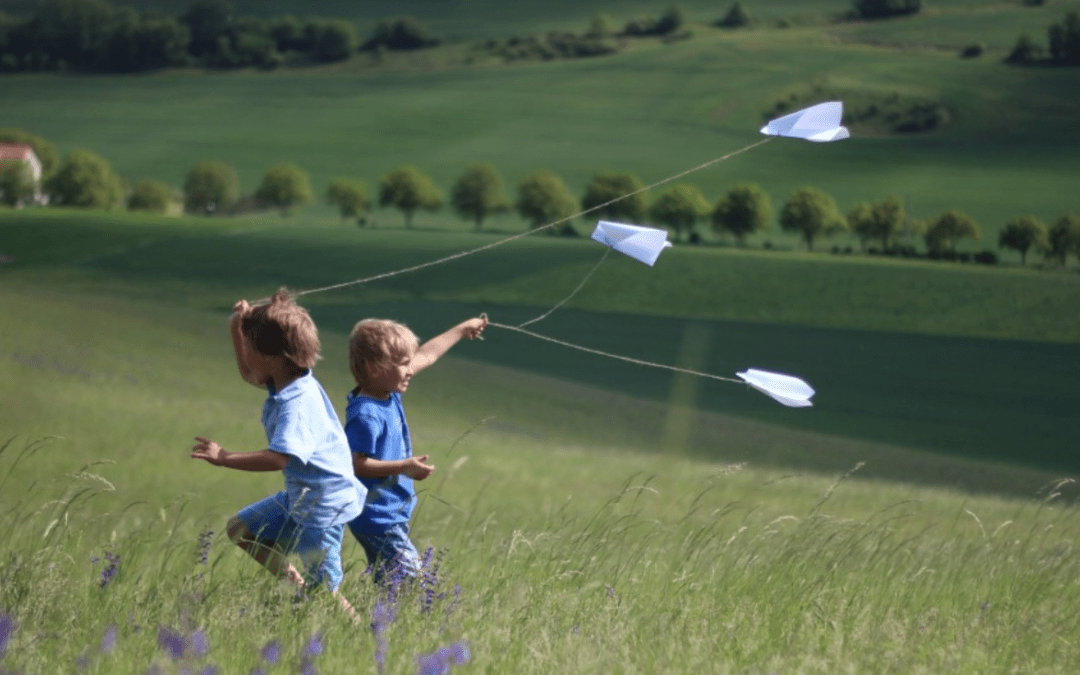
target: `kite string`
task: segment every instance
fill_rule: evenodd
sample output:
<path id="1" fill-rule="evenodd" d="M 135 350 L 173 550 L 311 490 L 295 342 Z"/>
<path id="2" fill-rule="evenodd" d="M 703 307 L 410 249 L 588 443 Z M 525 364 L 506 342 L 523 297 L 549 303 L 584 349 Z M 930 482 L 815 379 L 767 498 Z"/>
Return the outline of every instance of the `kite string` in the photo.
<path id="1" fill-rule="evenodd" d="M 524 329 L 520 326 L 514 326 L 500 323 L 489 320 L 487 325 L 520 333 L 531 337 L 592 354 L 602 356 L 643 366 L 664 369 L 684 374 L 741 384 L 747 384 L 743 380 L 720 376 L 669 365 L 646 361 L 603 351 L 575 344 L 540 334 Z"/>
<path id="2" fill-rule="evenodd" d="M 524 232 L 491 243 L 474 249 L 463 251 L 435 260 L 409 267 L 368 277 L 317 288 L 293 292 L 291 296 L 296 297 L 370 282 L 412 272 L 451 261 L 484 251 L 509 242 L 556 226 L 606 207 L 618 202 L 708 167 L 712 165 L 748 151 L 771 140 L 771 136 L 760 140 L 745 147 L 663 179 L 654 183 L 576 213 Z"/>
<path id="3" fill-rule="evenodd" d="M 543 314 L 535 318 L 520 324 L 519 323 L 518 329 L 540 321 L 547 317 L 571 299 L 578 293 L 606 259 L 612 248 L 606 247 L 604 252 L 597 264 L 592 268 L 575 289 L 565 298 L 552 307 L 552 308 Z"/>

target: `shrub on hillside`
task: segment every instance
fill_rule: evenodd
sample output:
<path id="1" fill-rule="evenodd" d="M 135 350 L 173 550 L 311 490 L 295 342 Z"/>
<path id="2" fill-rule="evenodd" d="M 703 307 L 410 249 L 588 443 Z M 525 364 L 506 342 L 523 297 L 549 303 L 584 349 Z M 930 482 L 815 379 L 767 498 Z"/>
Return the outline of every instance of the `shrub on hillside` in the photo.
<path id="1" fill-rule="evenodd" d="M 855 0 L 854 7 L 856 13 L 860 18 L 869 19 L 881 19 L 916 14 L 921 10 L 922 0 Z"/>
<path id="2" fill-rule="evenodd" d="M 373 36 L 360 48 L 366 51 L 370 51 L 382 48 L 393 50 L 408 50 L 419 49 L 438 45 L 440 41 L 432 36 L 426 28 L 413 18 L 408 16 L 398 17 L 399 18 L 385 20 L 379 23 L 375 30 Z"/>
<path id="3" fill-rule="evenodd" d="M 140 211 L 159 214 L 165 214 L 173 200 L 171 188 L 163 182 L 152 180 L 140 180 L 135 183 L 133 190 L 127 201 L 127 207 L 129 211 Z"/>
<path id="4" fill-rule="evenodd" d="M 728 28 L 737 28 L 749 26 L 752 21 L 750 14 L 744 7 L 741 2 L 735 2 L 724 17 L 716 21 L 715 25 L 719 27 Z"/>
<path id="5" fill-rule="evenodd" d="M 961 58 L 976 58 L 982 56 L 985 51 L 985 46 L 981 43 L 976 43 L 967 46 L 962 49 L 960 53 Z"/>

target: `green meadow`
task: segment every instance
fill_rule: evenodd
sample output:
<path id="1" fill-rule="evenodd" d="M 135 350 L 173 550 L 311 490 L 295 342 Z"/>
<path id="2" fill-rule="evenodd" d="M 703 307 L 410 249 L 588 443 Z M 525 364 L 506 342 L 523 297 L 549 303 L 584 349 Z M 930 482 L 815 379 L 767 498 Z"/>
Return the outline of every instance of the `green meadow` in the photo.
<path id="1" fill-rule="evenodd" d="M 798 375 L 817 389 L 812 409 L 788 409 L 749 387 L 634 365 L 489 326 L 482 341 L 463 342 L 414 382 L 405 400 L 415 447 L 438 467 L 420 489 L 412 539 L 431 556 L 423 582 L 390 598 L 369 579 L 362 549 L 346 536 L 344 593 L 358 609 L 354 622 L 328 597 L 298 598 L 226 541 L 223 524 L 237 509 L 280 488 L 281 476 L 221 470 L 188 457 L 197 434 L 237 451 L 264 447 L 259 411 L 265 395 L 237 378 L 225 321 L 235 299 L 363 282 L 300 296 L 320 327 L 324 359 L 314 370 L 341 414 L 351 384 L 346 361 L 347 332 L 366 315 L 402 319 L 423 339 L 481 311 L 509 326 L 537 317 L 571 294 L 604 252 L 587 237 L 526 236 L 517 216 L 499 216 L 478 233 L 446 212 L 420 215 L 408 231 L 397 213 L 378 211 L 363 229 L 316 203 L 290 217 L 178 218 L 56 209 L 0 210 L 0 673 L 429 673 L 420 658 L 464 641 L 470 654 L 453 672 L 806 674 L 867 673 L 1073 673 L 1080 658 L 1080 563 L 1075 419 L 1080 406 L 1080 284 L 1076 268 L 1021 267 L 1009 251 L 996 267 L 829 253 L 837 238 L 808 253 L 775 228 L 740 248 L 718 238 L 666 250 L 652 269 L 613 253 L 567 304 L 529 329 L 573 345 L 726 377 L 751 366 Z M 833 23 L 844 2 L 745 3 L 763 21 L 750 31 L 726 32 L 705 25 L 727 7 L 685 2 L 694 36 L 669 44 L 644 40 L 603 59 L 523 64 L 467 63 L 470 41 L 552 29 L 580 30 L 601 10 L 618 22 L 667 7 L 602 3 L 410 2 L 412 13 L 455 41 L 428 54 L 270 72 L 175 71 L 130 77 L 7 75 L 0 77 L 0 127 L 24 127 L 68 150 L 84 146 L 106 157 L 126 179 L 157 178 L 178 186 L 189 166 L 206 157 L 235 164 L 248 193 L 269 165 L 292 160 L 310 172 L 317 192 L 338 174 L 376 181 L 398 164 L 416 163 L 446 188 L 471 161 L 491 161 L 510 186 L 537 167 L 555 170 L 578 193 L 598 170 L 630 171 L 649 184 L 754 143 L 765 111 L 789 94 L 894 92 L 948 101 L 956 116 L 944 129 L 908 136 L 855 128 L 853 140 L 827 146 L 774 141 L 685 177 L 714 199 L 737 181 L 759 181 L 778 204 L 797 186 L 812 183 L 848 205 L 897 193 L 918 218 L 956 207 L 980 219 L 984 234 L 968 250 L 996 249 L 996 230 L 1015 214 L 1032 212 L 1047 220 L 1076 207 L 1076 71 L 1006 68 L 998 52 L 1080 5 L 1070 0 L 1032 9 L 1013 3 L 938 0 L 916 18 L 878 23 Z M 369 22 L 401 11 L 396 3 L 323 2 L 319 13 Z M 305 14 L 305 4 L 236 2 L 242 12 Z M 491 248 L 406 274 L 363 280 L 497 244 Z M 988 44 L 988 56 L 964 61 L 956 51 L 974 41 Z M 175 11 L 188 3 L 162 0 L 141 5 Z"/>

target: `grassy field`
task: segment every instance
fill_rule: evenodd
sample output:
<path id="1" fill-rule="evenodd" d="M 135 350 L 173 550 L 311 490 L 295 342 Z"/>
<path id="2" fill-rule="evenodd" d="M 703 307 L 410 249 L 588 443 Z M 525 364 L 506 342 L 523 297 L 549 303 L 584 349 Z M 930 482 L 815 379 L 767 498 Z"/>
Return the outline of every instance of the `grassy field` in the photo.
<path id="1" fill-rule="evenodd" d="M 905 199 L 913 216 L 927 218 L 956 207 L 974 216 L 983 226 L 982 240 L 963 244 L 968 249 L 996 248 L 996 232 L 1010 217 L 1029 212 L 1047 220 L 1075 208 L 1076 169 L 1070 148 L 1078 142 L 1072 93 L 1080 83 L 1076 69 L 1016 69 L 991 58 L 964 61 L 951 51 L 919 48 L 914 36 L 961 45 L 982 40 L 981 34 L 1008 35 L 1031 22 L 1051 23 L 1070 3 L 1025 13 L 1015 7 L 955 3 L 913 20 L 727 32 L 701 26 L 693 39 L 666 45 L 647 40 L 613 57 L 579 61 L 479 67 L 453 66 L 463 49 L 454 45 L 419 60 L 407 55 L 373 68 L 361 57 L 339 66 L 268 73 L 181 71 L 131 77 L 5 75 L 0 93 L 5 126 L 23 127 L 52 139 L 62 151 L 85 146 L 107 157 L 127 179 L 158 178 L 179 186 L 186 171 L 201 158 L 216 158 L 237 166 L 244 191 L 253 191 L 263 171 L 279 161 L 293 161 L 307 170 L 320 193 L 334 176 L 357 176 L 373 189 L 381 176 L 402 163 L 416 163 L 446 189 L 469 162 L 493 162 L 510 187 L 539 167 L 561 174 L 576 194 L 597 171 L 630 171 L 648 185 L 754 142 L 764 113 L 788 95 L 907 96 L 947 102 L 953 123 L 932 133 L 897 136 L 859 131 L 853 141 L 827 146 L 776 141 L 686 178 L 714 201 L 737 181 L 758 181 L 780 205 L 796 187 L 810 183 L 834 195 L 841 207 L 894 194 Z M 775 231 L 753 241 L 793 247 L 796 241 Z M 420 218 L 432 226 L 456 220 L 445 212 Z M 955 25 L 969 15 L 977 19 L 967 34 Z M 400 223 L 398 214 L 379 212 L 379 223 Z M 506 216 L 495 226 L 522 227 L 516 217 Z M 329 213 L 327 206 L 311 206 L 312 213 Z"/>
<path id="2" fill-rule="evenodd" d="M 264 395 L 237 378 L 224 320 L 237 297 L 263 298 L 282 284 L 302 291 L 400 269 L 500 241 L 524 227 L 513 215 L 494 219 L 483 234 L 445 213 L 421 216 L 414 232 L 401 229 L 399 214 L 376 212 L 372 228 L 343 224 L 322 204 L 297 214 L 202 220 L 48 210 L 0 211 L 0 672 L 6 673 L 416 673 L 439 648 L 469 649 L 457 673 L 1072 674 L 1080 657 L 1080 535 L 1074 424 L 1080 404 L 1080 282 L 1074 266 L 1061 270 L 990 267 L 803 251 L 774 229 L 744 248 L 675 246 L 652 269 L 613 255 L 568 305 L 534 327 L 542 334 L 622 355 L 729 376 L 749 366 L 794 373 L 817 388 L 814 408 L 793 411 L 742 385 L 669 375 L 490 328 L 482 342 L 464 342 L 415 382 L 405 402 L 417 451 L 431 454 L 437 472 L 421 487 L 412 538 L 431 553 L 424 582 L 390 598 L 371 584 L 359 545 L 346 541 L 344 593 L 359 610 L 354 623 L 326 596 L 300 601 L 221 536 L 228 515 L 279 488 L 281 476 L 223 471 L 188 458 L 194 435 L 210 436 L 232 450 L 254 450 L 266 443 L 257 418 Z M 599 61 L 464 66 L 468 40 L 557 28 L 579 30 L 599 10 L 619 21 L 667 9 L 640 3 L 410 2 L 407 10 L 457 42 L 427 55 L 272 73 L 179 71 L 132 77 L 0 76 L 0 127 L 25 127 L 68 149 L 91 147 L 130 180 L 150 176 L 178 185 L 189 165 L 207 156 L 236 164 L 247 192 L 269 164 L 293 160 L 310 171 L 317 191 L 334 175 L 377 178 L 402 162 L 417 163 L 446 187 L 466 163 L 490 160 L 511 184 L 540 166 L 561 172 L 576 193 L 597 170 L 628 170 L 651 183 L 756 141 L 762 113 L 780 98 L 819 91 L 884 92 L 946 100 L 956 115 L 950 127 L 911 137 L 861 130 L 851 142 L 822 146 L 775 141 L 687 178 L 713 199 L 738 180 L 757 180 L 779 201 L 808 182 L 849 203 L 897 193 L 918 217 L 957 207 L 981 219 L 984 237 L 970 248 L 994 248 L 997 227 L 1023 211 L 1049 218 L 1076 207 L 1076 71 L 1006 69 L 993 55 L 1021 30 L 1059 20 L 1076 0 L 1033 10 L 1012 3 L 936 0 L 916 19 L 839 25 L 828 19 L 850 3 L 815 0 L 750 4 L 762 26 L 729 34 L 703 25 L 727 7 L 686 2 L 695 37 L 668 45 L 645 41 Z M 589 239 L 538 235 L 415 273 L 301 297 L 320 327 L 324 358 L 315 371 L 340 412 L 351 384 L 345 364 L 346 336 L 356 319 L 373 315 L 405 320 L 423 338 L 480 311 L 507 325 L 535 317 L 569 294 L 601 256 Z M 370 22 L 405 10 L 400 3 L 323 1 L 319 12 Z M 310 4 L 237 1 L 240 11 L 306 14 Z M 991 58 L 962 61 L 954 49 L 977 41 L 990 45 Z M 139 5 L 175 11 L 188 2 L 156 0 Z"/>
<path id="3" fill-rule="evenodd" d="M 187 458 L 192 435 L 208 435 L 235 449 L 260 447 L 259 394 L 236 378 L 220 314 L 152 302 L 41 290 L 2 294 L 19 309 L 19 329 L 2 331 L 0 428 L 20 431 L 0 451 L 0 614 L 15 620 L 0 666 L 29 674 L 64 671 L 105 672 L 182 671 L 248 672 L 262 664 L 265 645 L 279 641 L 281 662 L 268 672 L 300 672 L 305 660 L 319 672 L 419 673 L 416 657 L 465 640 L 472 657 L 462 672 L 599 673 L 1071 672 L 1080 630 L 1073 608 L 1080 598 L 1074 485 L 1054 483 L 1051 474 L 775 427 L 708 413 L 696 413 L 475 361 L 481 344 L 465 344 L 419 380 L 408 401 L 417 448 L 432 454 L 438 471 L 423 487 L 413 535 L 419 546 L 439 551 L 425 587 L 401 590 L 395 619 L 373 637 L 368 624 L 382 598 L 363 571 L 363 554 L 351 540 L 345 547 L 346 593 L 363 617 L 355 626 L 326 597 L 300 603 L 220 537 L 225 515 L 277 488 L 279 476 L 220 471 Z M 348 383 L 330 355 L 344 351 L 344 335 L 323 330 L 326 360 L 317 374 L 340 406 Z M 693 456 L 675 442 L 689 424 L 723 448 L 709 460 Z M 946 475 L 963 476 L 975 492 L 928 487 Z M 867 477 L 863 470 L 889 460 L 892 479 Z M 379 641 L 385 641 L 384 670 L 377 667 Z M 816 469 L 797 469 L 816 456 Z"/>

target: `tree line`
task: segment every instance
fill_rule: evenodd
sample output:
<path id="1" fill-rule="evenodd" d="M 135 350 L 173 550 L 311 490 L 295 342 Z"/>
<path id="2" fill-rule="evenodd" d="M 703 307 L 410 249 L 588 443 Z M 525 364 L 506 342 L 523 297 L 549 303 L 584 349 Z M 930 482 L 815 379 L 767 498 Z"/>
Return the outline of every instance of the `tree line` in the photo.
<path id="1" fill-rule="evenodd" d="M 681 183 L 662 188 L 653 200 L 639 179 L 629 172 L 607 172 L 594 175 L 578 199 L 560 176 L 550 170 L 538 170 L 520 180 L 512 199 L 496 167 L 480 162 L 464 168 L 446 195 L 427 174 L 411 164 L 396 168 L 381 177 L 374 197 L 360 178 L 335 177 L 322 193 L 326 201 L 337 209 L 342 219 L 365 225 L 374 207 L 399 210 L 408 229 L 419 211 L 436 212 L 447 206 L 479 231 L 490 217 L 513 211 L 534 229 L 547 226 L 552 233 L 577 234 L 569 220 L 586 210 L 589 218 L 662 226 L 672 231 L 677 242 L 699 243 L 701 225 L 744 246 L 748 236 L 767 230 L 777 221 L 783 231 L 796 234 L 810 251 L 823 239 L 842 233 L 857 236 L 864 251 L 913 256 L 916 250 L 908 242 L 920 236 L 930 259 L 965 260 L 970 254 L 957 252 L 960 241 L 980 239 L 980 225 L 970 216 L 954 208 L 930 219 L 911 219 L 899 198 L 890 195 L 876 202 L 859 202 L 842 214 L 833 197 L 813 186 L 796 189 L 776 212 L 771 197 L 758 183 L 739 183 L 712 202 L 693 184 Z M 316 198 L 308 173 L 294 164 L 282 163 L 267 169 L 253 194 L 240 195 L 238 173 L 230 164 L 213 160 L 200 161 L 187 172 L 180 192 L 157 180 L 139 180 L 129 187 L 105 159 L 86 149 L 73 150 L 61 162 L 52 143 L 22 129 L 0 129 L 0 142 L 29 143 L 40 157 L 50 205 L 102 209 L 126 208 L 135 211 L 165 213 L 180 206 L 187 214 L 211 216 L 278 209 L 285 216 Z M 1072 254 L 1080 259 L 1080 217 L 1069 211 L 1047 225 L 1031 214 L 1012 218 L 999 233 L 998 247 L 1019 251 L 1023 265 L 1030 251 L 1041 252 L 1047 260 L 1063 266 Z M 34 189 L 24 163 L 8 160 L 0 162 L 0 202 L 10 206 L 26 202 Z M 994 253 L 986 251 L 974 257 L 979 262 L 997 262 Z M 558 231 L 549 225 L 563 222 Z"/>
<path id="2" fill-rule="evenodd" d="M 1021 34 L 1012 50 L 1005 60 L 1016 65 L 1037 65 L 1080 66 L 1080 14 L 1074 11 L 1069 13 L 1059 22 L 1051 24 L 1047 29 L 1047 45 L 1045 49 L 1028 34 Z M 1026 4 L 1043 4 L 1039 2 Z"/>
<path id="3" fill-rule="evenodd" d="M 176 16 L 142 13 L 128 6 L 115 6 L 107 0 L 39 0 L 32 16 L 21 19 L 0 13 L 0 71 L 79 70 L 93 72 L 123 73 L 193 65 L 214 68 L 258 67 L 273 68 L 295 59 L 319 62 L 342 61 L 360 50 L 411 49 L 439 44 L 422 25 L 407 16 L 382 21 L 365 41 L 360 40 L 353 22 L 338 18 L 300 20 L 288 15 L 265 20 L 236 14 L 229 0 L 195 0 L 185 12 Z"/>

